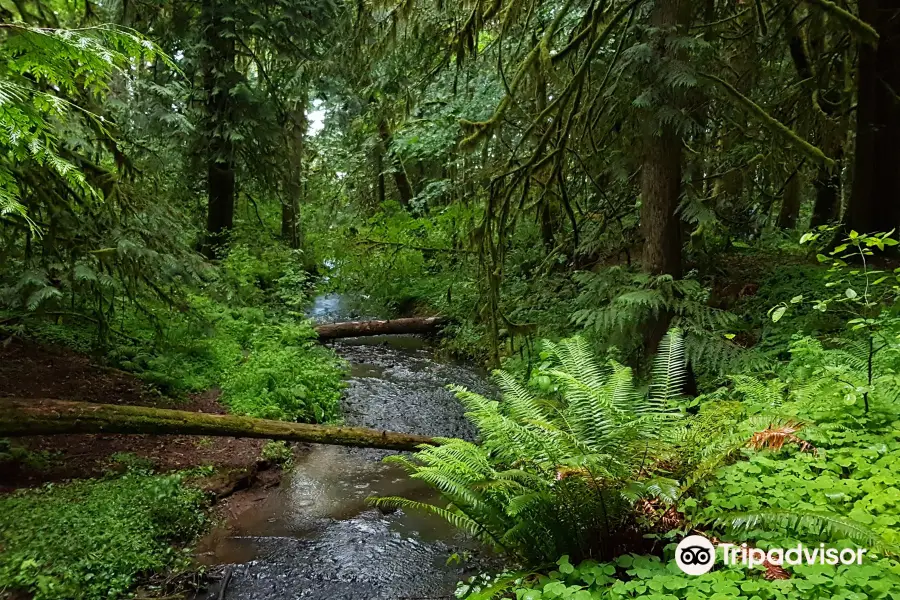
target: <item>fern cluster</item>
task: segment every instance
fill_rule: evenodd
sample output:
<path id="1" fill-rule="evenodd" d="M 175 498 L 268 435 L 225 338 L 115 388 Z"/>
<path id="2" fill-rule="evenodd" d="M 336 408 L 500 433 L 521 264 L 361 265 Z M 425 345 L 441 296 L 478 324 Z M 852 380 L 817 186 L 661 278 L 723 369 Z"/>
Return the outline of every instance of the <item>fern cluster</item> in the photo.
<path id="1" fill-rule="evenodd" d="M 709 292 L 693 279 L 674 279 L 668 275 L 657 276 L 621 267 L 612 267 L 598 272 L 581 272 L 574 277 L 583 289 L 576 301 L 571 320 L 604 346 L 615 346 L 627 354 L 638 351 L 643 343 L 645 331 L 649 324 L 662 317 L 671 318 L 671 325 L 684 331 L 685 350 L 690 363 L 717 373 L 724 373 L 751 359 L 750 354 L 723 337 L 738 321 L 734 314 L 710 306 L 708 302 Z"/>
<path id="2" fill-rule="evenodd" d="M 627 546 L 629 537 L 635 535 L 634 502 L 648 496 L 672 502 L 678 485 L 655 468 L 657 457 L 664 453 L 664 433 L 675 425 L 680 415 L 671 402 L 678 397 L 685 378 L 684 347 L 681 332 L 673 329 L 664 339 L 654 368 L 654 380 L 647 395 L 636 391 L 631 370 L 615 362 L 599 366 L 584 338 L 573 338 L 548 346 L 552 366 L 546 372 L 556 392 L 540 395 L 500 370 L 494 374 L 503 396 L 498 402 L 457 386 L 452 388 L 468 410 L 467 415 L 480 430 L 481 444 L 446 438 L 436 447 L 423 447 L 411 458 L 396 456 L 386 459 L 406 466 L 413 478 L 424 481 L 441 492 L 448 505 L 437 506 L 397 497 L 372 498 L 375 505 L 420 509 L 439 515 L 474 536 L 529 563 L 540 564 L 567 553 L 579 557 L 607 557 Z"/>

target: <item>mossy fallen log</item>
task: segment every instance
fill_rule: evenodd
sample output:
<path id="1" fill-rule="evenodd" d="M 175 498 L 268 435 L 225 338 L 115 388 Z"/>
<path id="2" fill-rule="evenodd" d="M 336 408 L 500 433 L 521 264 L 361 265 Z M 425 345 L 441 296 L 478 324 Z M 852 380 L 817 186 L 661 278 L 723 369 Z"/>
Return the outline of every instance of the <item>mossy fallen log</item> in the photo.
<path id="1" fill-rule="evenodd" d="M 435 444 L 433 440 L 426 436 L 357 427 L 327 426 L 258 419 L 240 416 L 213 414 L 135 406 L 101 404 L 44 399 L 0 398 L 0 437 L 15 437 L 35 435 L 119 433 L 124 434 L 192 435 L 256 438 L 395 450 L 413 450 L 422 444 Z"/>
<path id="2" fill-rule="evenodd" d="M 321 340 L 380 335 L 407 334 L 429 333 L 438 330 L 448 323 L 448 319 L 441 317 L 417 317 L 388 320 L 377 320 L 335 323 L 319 325 L 315 329 Z"/>

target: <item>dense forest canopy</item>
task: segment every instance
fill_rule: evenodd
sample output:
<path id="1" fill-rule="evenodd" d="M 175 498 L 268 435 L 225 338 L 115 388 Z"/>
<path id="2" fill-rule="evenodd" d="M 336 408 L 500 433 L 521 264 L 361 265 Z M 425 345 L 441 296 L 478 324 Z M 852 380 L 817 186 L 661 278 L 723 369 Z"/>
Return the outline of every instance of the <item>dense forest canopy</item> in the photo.
<path id="1" fill-rule="evenodd" d="M 842 6 L 831 2 L 648 2 L 500 2 L 463 5 L 196 2 L 182 3 L 20 3 L 4 10 L 8 86 L 5 117 L 11 152 L 4 174 L 4 252 L 10 264 L 7 297 L 29 311 L 56 310 L 68 302 L 103 325 L 115 309 L 115 298 L 174 300 L 171 285 L 192 280 L 202 269 L 195 251 L 216 259 L 226 244 L 277 239 L 302 252 L 304 267 L 314 273 L 327 260 L 344 265 L 343 279 L 365 278 L 372 267 L 353 269 L 353 259 L 383 257 L 398 271 L 414 257 L 403 249 L 425 249 L 419 257 L 465 271 L 455 305 L 475 301 L 497 364 L 501 334 L 532 323 L 514 317 L 504 290 L 514 279 L 619 262 L 679 281 L 693 266 L 708 265 L 722 250 L 812 227 L 841 222 L 846 231 L 888 231 L 900 222 L 891 199 L 900 191 L 896 169 L 896 20 L 890 8 Z M 663 322 L 647 339 L 653 346 L 666 326 Z"/>
<path id="2" fill-rule="evenodd" d="M 887 0 L 188 0 L 0 0 L 0 335 L 6 342 L 62 345 L 138 377 L 163 397 L 219 390 L 222 409 L 237 415 L 314 424 L 340 424 L 346 364 L 321 341 L 342 335 L 440 330 L 440 352 L 496 369 L 502 402 L 454 386 L 481 442 L 439 439 L 414 456 L 391 459 L 443 493 L 444 506 L 389 496 L 373 504 L 433 512 L 509 558 L 507 575 L 462 586 L 472 598 L 705 597 L 659 561 L 679 534 L 693 531 L 761 545 L 825 539 L 872 549 L 868 570 L 824 575 L 766 567 L 764 577 L 720 569 L 708 575 L 716 586 L 768 598 L 890 597 L 900 583 L 892 544 L 898 541 L 896 389 L 900 332 L 896 233 L 900 220 L 900 7 Z M 29 569 L 66 560 L 46 557 L 4 529 L 12 558 L 0 559 L 0 590 L 22 588 L 47 599 L 132 590 L 136 574 L 171 567 L 167 559 L 136 560 L 98 584 L 76 569 L 40 581 Z M 122 482 L 91 488 L 101 503 L 125 501 L 145 485 L 163 485 L 184 527 L 153 539 L 186 541 L 201 528 L 191 515 L 200 501 L 178 476 L 130 472 Z M 325 292 L 358 298 L 358 313 L 412 319 L 400 325 L 353 324 L 318 332 L 307 318 L 312 297 Z M 23 511 L 42 504 L 27 494 L 9 501 Z M 658 584 L 679 595 L 642 595 Z M 754 474 L 768 486 L 757 494 Z"/>

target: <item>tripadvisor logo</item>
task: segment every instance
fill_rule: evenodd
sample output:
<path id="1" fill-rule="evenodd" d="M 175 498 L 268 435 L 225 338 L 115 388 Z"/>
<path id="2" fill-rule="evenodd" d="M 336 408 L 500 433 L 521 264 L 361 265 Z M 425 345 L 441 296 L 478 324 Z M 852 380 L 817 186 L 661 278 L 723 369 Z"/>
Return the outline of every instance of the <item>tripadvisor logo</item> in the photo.
<path id="1" fill-rule="evenodd" d="M 709 572 L 712 568 L 715 562 L 715 548 L 711 542 L 705 537 L 697 535 L 691 535 L 681 540 L 676 549 L 675 556 L 676 562 L 679 568 L 688 575 L 700 575 Z"/>
<path id="2" fill-rule="evenodd" d="M 772 548 L 767 551 L 757 548 L 751 548 L 745 543 L 740 545 L 724 543 L 717 546 L 723 550 L 724 565 L 742 565 L 749 569 L 769 563 L 776 566 L 806 564 L 835 565 L 861 564 L 867 549 L 838 548 L 828 547 L 823 543 L 816 547 L 808 547 L 801 544 L 788 549 Z M 716 562 L 716 548 L 707 538 L 697 535 L 692 535 L 683 539 L 676 548 L 675 559 L 678 566 L 684 573 L 691 575 L 699 575 L 709 572 Z"/>

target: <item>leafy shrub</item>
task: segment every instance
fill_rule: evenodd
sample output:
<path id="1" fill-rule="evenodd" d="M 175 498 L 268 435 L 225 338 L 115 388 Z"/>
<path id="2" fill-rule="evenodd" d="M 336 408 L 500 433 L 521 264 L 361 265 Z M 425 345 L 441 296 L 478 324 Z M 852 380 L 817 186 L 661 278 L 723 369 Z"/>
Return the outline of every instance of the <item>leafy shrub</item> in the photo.
<path id="1" fill-rule="evenodd" d="M 116 479 L 91 480 L 21 492 L 0 499 L 0 589 L 22 589 L 34 594 L 35 600 L 81 598 L 114 598 L 123 596 L 135 583 L 142 574 L 179 566 L 187 560 L 187 556 L 170 545 L 190 541 L 206 525 L 202 507 L 205 499 L 200 491 L 184 486 L 180 475 L 155 476 L 139 472 L 130 472 Z"/>
<path id="2" fill-rule="evenodd" d="M 421 479 L 437 489 L 449 503 L 446 509 L 401 498 L 373 498 L 375 505 L 416 508 L 435 513 L 487 543 L 514 554 L 532 564 L 540 564 L 568 552 L 582 556 L 610 556 L 622 542 L 623 534 L 633 523 L 632 503 L 645 496 L 670 496 L 676 487 L 670 479 L 646 475 L 662 445 L 661 433 L 677 415 L 667 403 L 679 394 L 685 371 L 682 339 L 675 329 L 664 339 L 654 370 L 654 383 L 648 395 L 638 394 L 633 385 L 631 370 L 618 364 L 597 365 L 586 341 L 578 337 L 548 345 L 545 393 L 524 387 L 503 370 L 494 374 L 504 396 L 501 402 L 493 401 L 459 387 L 452 387 L 481 434 L 481 446 L 460 440 L 442 440 L 442 445 L 421 449 L 411 460 L 398 455 L 385 460 L 405 465 L 415 479 Z"/>
<path id="3" fill-rule="evenodd" d="M 280 347 L 267 344 L 249 354 L 246 360 L 225 373 L 222 380 L 222 400 L 233 413 L 261 418 L 313 422 L 332 421 L 338 417 L 343 370 L 329 350 L 312 346 Z"/>
<path id="4" fill-rule="evenodd" d="M 294 456 L 292 448 L 284 441 L 275 441 L 273 440 L 266 443 L 261 452 L 261 457 L 274 463 L 278 464 L 287 469 L 292 465 Z"/>
<path id="5" fill-rule="evenodd" d="M 268 300 L 282 300 L 284 296 L 290 296 L 292 301 L 303 300 L 303 289 L 307 283 L 307 279 L 295 265 L 302 264 L 302 257 L 299 251 L 290 249 L 263 239 L 249 240 L 253 245 L 236 241 L 229 246 L 227 254 L 221 265 L 219 284 L 216 289 L 221 300 L 231 304 L 261 305 Z"/>
<path id="6" fill-rule="evenodd" d="M 693 279 L 674 280 L 670 275 L 653 276 L 647 273 L 621 267 L 612 267 L 596 272 L 581 272 L 574 276 L 581 290 L 575 301 L 571 320 L 602 348 L 616 347 L 628 357 L 641 349 L 646 329 L 662 315 L 671 316 L 671 326 L 680 328 L 685 334 L 686 351 L 693 365 L 705 367 L 716 372 L 725 372 L 742 358 L 740 348 L 726 342 L 721 335 L 734 327 L 737 320 L 734 314 L 708 306 L 709 292 Z"/>
<path id="7" fill-rule="evenodd" d="M 880 377 L 871 393 L 876 401 L 869 413 L 857 398 L 847 399 L 845 371 L 839 368 L 817 368 L 815 364 L 829 354 L 817 344 L 801 339 L 802 351 L 795 352 L 795 360 L 783 370 L 791 376 L 786 383 L 776 380 L 772 386 L 746 375 L 736 389 L 743 391 L 748 412 L 759 412 L 768 424 L 789 419 L 801 435 L 800 442 L 771 450 L 743 448 L 737 460 L 727 462 L 718 468 L 713 479 L 702 485 L 696 498 L 687 498 L 679 504 L 693 522 L 740 523 L 740 530 L 728 532 L 743 540 L 801 539 L 815 541 L 824 536 L 839 537 L 848 535 L 840 525 L 849 518 L 859 535 L 869 535 L 876 544 L 900 545 L 900 467 L 900 431 L 896 417 L 896 382 L 892 379 L 888 388 Z M 813 527 L 801 527 L 804 515 L 815 515 L 833 519 L 833 524 L 807 519 Z"/>
<path id="8" fill-rule="evenodd" d="M 134 372 L 165 391 L 201 391 L 216 386 L 222 388 L 222 400 L 234 413 L 263 418 L 320 422 L 337 419 L 344 364 L 331 350 L 315 344 L 315 332 L 309 323 L 256 308 L 230 308 L 203 296 L 190 296 L 188 315 L 171 317 L 164 337 L 153 344 L 118 345 L 109 355 L 119 366 Z"/>
<path id="9" fill-rule="evenodd" d="M 41 471 L 47 469 L 50 465 L 52 454 L 46 451 L 34 451 L 13 443 L 8 439 L 4 438 L 0 438 L 0 466 L 5 463 L 25 465 L 28 468 L 37 471 Z"/>

